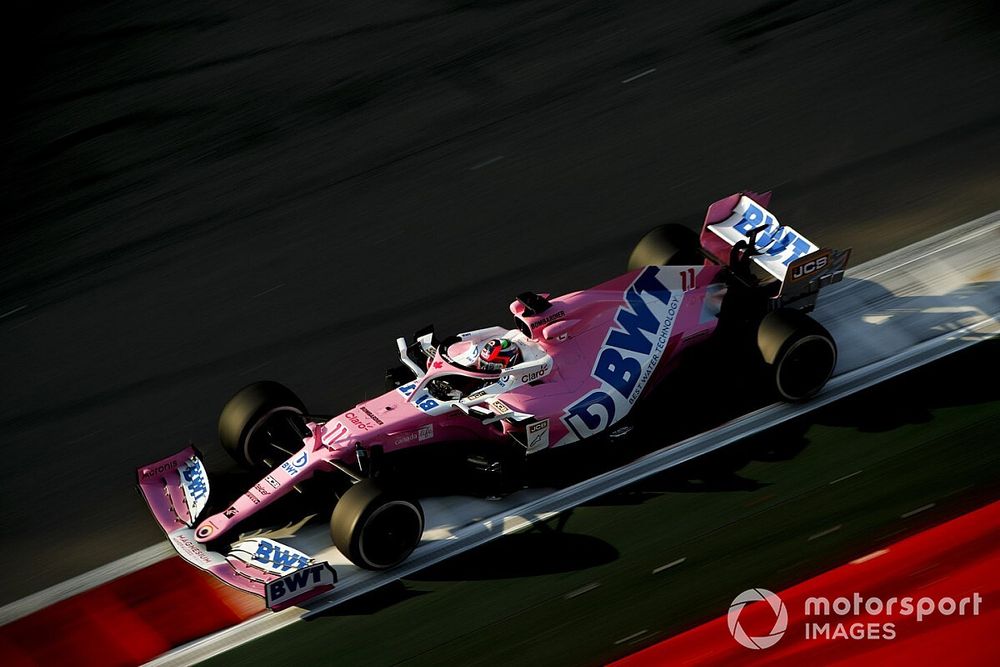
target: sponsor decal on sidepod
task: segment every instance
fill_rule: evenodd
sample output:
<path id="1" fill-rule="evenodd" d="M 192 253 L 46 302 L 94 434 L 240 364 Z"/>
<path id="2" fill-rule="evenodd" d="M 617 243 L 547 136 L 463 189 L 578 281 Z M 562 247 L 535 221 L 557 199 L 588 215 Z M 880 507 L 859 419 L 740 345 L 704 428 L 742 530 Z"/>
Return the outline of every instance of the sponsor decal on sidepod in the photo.
<path id="1" fill-rule="evenodd" d="M 411 431 L 393 441 L 395 445 L 401 445 L 416 441 L 420 442 L 434 438 L 434 431 L 433 424 L 425 424 L 416 431 Z"/>
<path id="2" fill-rule="evenodd" d="M 528 425 L 526 429 L 527 448 L 528 454 L 549 447 L 549 420 L 545 419 Z"/>
<path id="3" fill-rule="evenodd" d="M 562 420 L 578 438 L 583 439 L 603 430 L 625 415 L 638 397 L 658 364 L 668 341 L 682 298 L 681 292 L 672 293 L 658 278 L 662 268 L 650 266 L 643 270 L 624 294 L 626 304 L 618 309 L 614 319 L 620 328 L 609 331 L 590 375 L 601 382 L 599 388 L 568 408 Z"/>

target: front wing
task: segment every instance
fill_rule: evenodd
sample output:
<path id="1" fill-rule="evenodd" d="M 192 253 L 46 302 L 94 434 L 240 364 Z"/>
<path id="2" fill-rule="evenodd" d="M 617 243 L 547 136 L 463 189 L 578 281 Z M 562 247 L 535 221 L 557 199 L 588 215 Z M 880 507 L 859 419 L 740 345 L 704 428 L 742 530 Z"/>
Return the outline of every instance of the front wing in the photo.
<path id="1" fill-rule="evenodd" d="M 313 559 L 298 550 L 268 537 L 242 537 L 232 544 L 227 554 L 213 551 L 196 539 L 195 528 L 198 517 L 207 506 L 210 492 L 209 479 L 199 453 L 190 446 L 173 455 L 137 469 L 138 487 L 150 510 L 178 554 L 192 565 L 210 573 L 233 587 L 264 597 L 267 584 L 313 564 Z"/>

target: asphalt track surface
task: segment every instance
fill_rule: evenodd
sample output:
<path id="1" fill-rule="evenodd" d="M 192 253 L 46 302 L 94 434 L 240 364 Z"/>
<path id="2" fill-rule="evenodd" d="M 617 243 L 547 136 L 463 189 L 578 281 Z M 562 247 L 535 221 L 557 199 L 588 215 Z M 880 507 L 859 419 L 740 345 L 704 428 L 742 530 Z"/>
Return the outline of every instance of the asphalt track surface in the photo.
<path id="1" fill-rule="evenodd" d="M 775 189 L 774 212 L 824 245 L 854 246 L 858 262 L 993 210 L 1000 192 L 1000 45 L 990 2 L 850 2 L 719 3 L 401 3 L 351 7 L 318 3 L 293 10 L 260 3 L 126 3 L 82 6 L 16 23 L 19 69 L 4 139 L 6 217 L 0 249 L 0 447 L 0 522 L 4 527 L 2 604 L 163 539 L 132 488 L 134 468 L 188 442 L 212 443 L 218 407 L 241 385 L 265 376 L 289 383 L 317 411 L 338 410 L 380 389 L 382 369 L 394 362 L 394 338 L 433 321 L 444 332 L 506 322 L 510 297 L 526 288 L 557 293 L 582 288 L 621 271 L 630 246 L 647 228 L 668 220 L 695 221 L 711 201 L 742 188 Z M 210 468 L 229 465 L 220 452 L 206 446 Z"/>

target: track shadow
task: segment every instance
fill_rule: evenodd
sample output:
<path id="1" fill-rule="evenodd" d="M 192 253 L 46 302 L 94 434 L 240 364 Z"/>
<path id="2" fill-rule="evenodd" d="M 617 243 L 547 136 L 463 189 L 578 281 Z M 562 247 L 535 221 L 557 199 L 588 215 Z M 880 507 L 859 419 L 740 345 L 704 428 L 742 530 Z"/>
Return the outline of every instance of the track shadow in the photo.
<path id="1" fill-rule="evenodd" d="M 983 280 L 962 284 L 943 294 L 929 293 L 948 279 L 934 272 L 925 279 L 903 271 L 897 276 L 887 276 L 891 289 L 873 280 L 847 278 L 822 296 L 815 317 L 828 328 L 837 343 L 839 353 L 837 372 L 844 373 L 897 353 L 927 340 L 958 331 L 973 323 L 986 320 L 1000 308 L 1000 282 Z M 964 338 L 988 339 L 986 328 L 960 334 Z M 974 256 L 963 258 L 975 265 L 979 260 Z M 991 269 L 983 269 L 981 276 L 991 275 Z"/>
<path id="2" fill-rule="evenodd" d="M 333 617 L 370 615 L 410 599 L 426 595 L 427 591 L 414 590 L 406 585 L 401 581 L 397 580 L 378 588 L 368 593 L 339 604 L 327 610 L 308 617 L 306 621 L 311 622 L 321 619 Z"/>
<path id="3" fill-rule="evenodd" d="M 810 444 L 805 435 L 809 425 L 786 421 L 765 433 L 752 436 L 640 481 L 634 484 L 588 502 L 584 506 L 612 506 L 635 505 L 665 493 L 740 492 L 754 491 L 765 488 L 767 484 L 745 476 L 740 471 L 753 461 L 785 461 L 796 457 Z"/>
<path id="4" fill-rule="evenodd" d="M 610 544 L 594 536 L 563 532 L 564 528 L 573 512 L 569 511 L 549 521 L 536 524 L 527 531 L 504 536 L 471 551 L 463 553 L 406 577 L 406 582 L 439 582 L 501 580 L 558 574 L 582 570 L 610 563 L 618 559 L 619 551 Z M 310 619 L 355 615 L 369 615 L 410 599 L 432 593 L 428 591 L 415 590 L 403 581 L 396 581 L 318 614 Z"/>
<path id="5" fill-rule="evenodd" d="M 934 409 L 967 405 L 1000 400 L 1000 385 L 990 371 L 1000 368 L 1000 339 L 992 339 L 978 344 L 818 410 L 811 421 L 824 425 L 856 428 L 864 432 L 884 432 L 909 424 L 918 424 L 930 421 Z"/>
<path id="6" fill-rule="evenodd" d="M 557 574 L 587 569 L 615 561 L 619 556 L 619 552 L 611 544 L 590 535 L 567 533 L 550 530 L 533 530 L 506 536 L 409 576 L 410 581 L 463 581 L 508 579 Z"/>
<path id="7" fill-rule="evenodd" d="M 588 503 L 593 506 L 636 505 L 663 493 L 754 491 L 767 485 L 741 475 L 740 471 L 753 461 L 781 461 L 795 458 L 811 444 L 806 433 L 815 424 L 856 429 L 863 432 L 884 432 L 908 425 L 929 422 L 933 417 L 933 410 L 1000 400 L 1000 385 L 992 381 L 985 369 L 1000 368 L 1000 340 L 990 340 L 971 347 L 832 404 L 800 418 L 794 419 L 641 481 Z"/>

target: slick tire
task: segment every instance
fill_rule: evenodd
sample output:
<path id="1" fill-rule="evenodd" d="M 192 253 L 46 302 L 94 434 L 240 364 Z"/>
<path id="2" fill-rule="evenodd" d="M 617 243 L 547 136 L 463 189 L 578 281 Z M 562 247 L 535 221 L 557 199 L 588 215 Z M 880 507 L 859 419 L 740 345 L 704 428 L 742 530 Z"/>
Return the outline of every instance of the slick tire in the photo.
<path id="1" fill-rule="evenodd" d="M 403 494 L 388 489 L 369 479 L 364 479 L 353 485 L 339 500 L 332 513 L 330 525 L 331 536 L 335 545 L 347 558 L 360 567 L 371 570 L 385 570 L 393 567 L 404 561 L 417 546 L 423 533 L 424 517 L 422 509 L 418 501 Z"/>
<path id="2" fill-rule="evenodd" d="M 655 228 L 648 232 L 637 244 L 629 257 L 628 266 L 629 271 L 650 265 L 664 266 L 669 265 L 700 265 L 704 261 L 697 233 L 683 225 L 667 224 Z"/>
<path id="3" fill-rule="evenodd" d="M 248 385 L 235 394 L 226 404 L 221 412 L 218 426 L 221 445 L 240 465 L 252 470 L 268 470 L 301 447 L 301 434 L 305 429 L 305 407 L 301 400 L 288 388 L 276 382 L 263 381 Z"/>
<path id="4" fill-rule="evenodd" d="M 769 378 L 778 396 L 784 400 L 794 402 L 804 401 L 816 395 L 831 377 L 837 361 L 837 347 L 831 335 L 818 323 L 800 311 L 785 309 L 780 309 L 767 314 L 760 323 L 757 333 L 757 341 Z"/>

